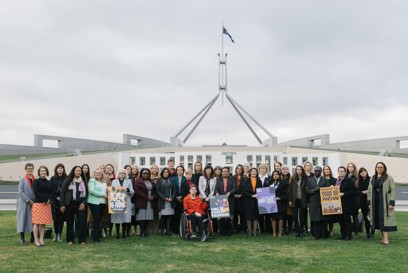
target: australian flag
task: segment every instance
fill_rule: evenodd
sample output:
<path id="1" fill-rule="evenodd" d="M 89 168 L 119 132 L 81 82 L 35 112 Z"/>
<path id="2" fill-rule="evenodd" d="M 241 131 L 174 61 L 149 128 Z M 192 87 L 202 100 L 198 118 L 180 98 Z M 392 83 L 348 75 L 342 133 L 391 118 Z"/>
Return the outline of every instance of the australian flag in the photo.
<path id="1" fill-rule="evenodd" d="M 235 43 L 232 37 L 228 32 L 224 26 L 223 29 L 223 34 L 226 34 L 228 37 L 229 35 L 229 37 L 233 43 Z"/>

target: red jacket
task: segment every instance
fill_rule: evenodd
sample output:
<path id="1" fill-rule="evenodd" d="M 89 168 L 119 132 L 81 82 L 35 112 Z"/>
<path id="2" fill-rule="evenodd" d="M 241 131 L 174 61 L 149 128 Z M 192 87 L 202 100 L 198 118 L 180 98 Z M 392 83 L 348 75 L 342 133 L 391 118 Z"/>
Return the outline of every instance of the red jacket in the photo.
<path id="1" fill-rule="evenodd" d="M 202 214 L 203 214 L 207 213 L 205 212 L 207 208 L 207 203 L 203 203 L 201 198 L 197 195 L 196 196 L 194 200 L 191 197 L 189 193 L 184 199 L 183 201 L 184 209 L 185 209 L 187 214 L 189 215 L 195 212 Z"/>

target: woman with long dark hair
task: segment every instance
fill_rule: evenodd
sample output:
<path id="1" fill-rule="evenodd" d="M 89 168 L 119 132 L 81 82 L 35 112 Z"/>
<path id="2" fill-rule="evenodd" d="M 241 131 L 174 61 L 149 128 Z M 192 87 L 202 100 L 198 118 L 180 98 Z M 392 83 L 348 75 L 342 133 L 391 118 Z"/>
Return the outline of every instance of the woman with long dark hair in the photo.
<path id="1" fill-rule="evenodd" d="M 231 178 L 231 179 L 236 186 L 236 191 L 234 196 L 235 200 L 235 204 L 233 222 L 235 233 L 244 232 L 246 229 L 246 222 L 244 212 L 244 206 L 243 187 L 245 179 L 243 175 L 243 169 L 244 171 L 243 165 L 239 164 L 238 164 L 235 169 L 235 173 Z"/>
<path id="2" fill-rule="evenodd" d="M 78 235 L 79 243 L 84 245 L 86 241 L 85 231 L 86 227 L 86 216 L 87 194 L 88 190 L 87 185 L 82 177 L 82 170 L 81 166 L 74 166 L 65 181 L 62 187 L 61 194 L 61 206 L 60 211 L 64 213 L 67 224 L 66 238 L 68 245 L 72 245 L 75 241 L 74 230 L 74 221 L 76 224 Z"/>
<path id="3" fill-rule="evenodd" d="M 192 181 L 196 186 L 198 190 L 199 180 L 202 175 L 203 175 L 202 171 L 202 163 L 200 161 L 196 161 L 194 165 L 194 171 L 192 177 Z"/>
<path id="4" fill-rule="evenodd" d="M 369 240 L 371 239 L 370 224 L 370 220 L 368 219 L 369 213 L 368 202 L 367 204 L 368 189 L 370 178 L 367 171 L 364 167 L 361 167 L 358 172 L 357 186 L 357 191 L 359 192 L 360 200 L 360 207 L 364 221 L 366 234 L 366 239 Z"/>
<path id="5" fill-rule="evenodd" d="M 50 179 L 52 191 L 51 200 L 53 221 L 55 233 L 55 237 L 52 241 L 62 241 L 62 234 L 64 223 L 64 215 L 60 212 L 61 202 L 61 194 L 62 186 L 67 176 L 64 164 L 59 163 L 55 166 L 54 171 L 54 176 Z"/>
<path id="6" fill-rule="evenodd" d="M 291 178 L 289 194 L 289 206 L 293 207 L 294 213 L 294 224 L 296 232 L 296 237 L 303 237 L 305 229 L 305 214 L 307 214 L 307 203 L 306 186 L 308 181 L 308 177 L 304 169 L 301 165 L 297 165 L 295 171 L 295 172 Z"/>
<path id="7" fill-rule="evenodd" d="M 273 187 L 275 191 L 276 200 L 278 211 L 277 213 L 272 213 L 271 215 L 272 225 L 272 229 L 273 237 L 276 237 L 276 229 L 278 223 L 278 235 L 280 239 L 282 237 L 283 227 L 283 217 L 285 213 L 286 215 L 286 206 L 287 192 L 286 185 L 284 180 L 281 180 L 279 172 L 275 170 L 275 171 L 272 172 L 272 178 L 270 182 L 270 187 Z"/>
<path id="8" fill-rule="evenodd" d="M 162 236 L 166 235 L 170 235 L 170 229 L 171 219 L 175 212 L 175 201 L 177 193 L 176 189 L 175 184 L 171 182 L 170 177 L 170 173 L 168 168 L 164 168 L 161 172 L 160 177 L 156 185 L 157 194 L 158 198 L 158 209 L 160 217 L 160 227 Z"/>
<path id="9" fill-rule="evenodd" d="M 291 178 L 290 172 L 288 166 L 285 165 L 281 167 L 282 174 L 281 172 L 281 181 L 285 184 L 286 188 L 286 195 L 287 197 L 285 201 L 286 205 L 286 213 L 284 213 L 283 220 L 283 227 L 285 235 L 288 235 L 292 233 L 293 225 L 293 208 L 289 206 L 289 197 L 288 199 L 289 194 Z"/>
<path id="10" fill-rule="evenodd" d="M 89 182 L 90 178 L 90 168 L 88 164 L 83 164 L 81 167 L 82 171 L 82 175 L 84 179 L 84 182 L 87 184 Z"/>
<path id="11" fill-rule="evenodd" d="M 370 209 L 371 227 L 372 231 L 376 229 L 380 229 L 382 237 L 380 243 L 387 245 L 389 244 L 389 238 L 388 233 L 390 232 L 397 231 L 397 227 L 395 211 L 395 199 L 396 195 L 394 179 L 388 174 L 386 165 L 382 162 L 378 162 L 375 167 L 375 175 L 371 179 L 368 189 L 368 204 Z"/>
<path id="12" fill-rule="evenodd" d="M 249 176 L 244 183 L 243 194 L 245 198 L 244 201 L 244 211 L 247 224 L 248 236 L 256 236 L 258 225 L 258 221 L 259 215 L 258 208 L 257 195 L 256 188 L 262 188 L 262 183 L 258 175 L 258 170 L 255 168 L 251 168 L 249 171 Z"/>

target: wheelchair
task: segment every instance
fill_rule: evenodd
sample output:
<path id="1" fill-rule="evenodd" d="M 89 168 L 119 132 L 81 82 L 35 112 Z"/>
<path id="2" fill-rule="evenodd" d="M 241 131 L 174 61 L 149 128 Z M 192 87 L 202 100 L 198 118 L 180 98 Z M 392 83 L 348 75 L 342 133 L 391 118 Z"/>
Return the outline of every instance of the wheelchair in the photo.
<path id="1" fill-rule="evenodd" d="M 194 239 L 190 237 L 194 231 L 192 229 L 192 222 L 189 216 L 186 212 L 183 212 L 180 218 L 180 238 L 187 240 Z M 211 219 L 208 214 L 208 211 L 207 214 L 203 220 L 203 230 L 204 236 L 200 235 L 195 238 L 202 240 L 200 241 L 205 242 L 210 239 L 213 232 L 213 227 Z"/>

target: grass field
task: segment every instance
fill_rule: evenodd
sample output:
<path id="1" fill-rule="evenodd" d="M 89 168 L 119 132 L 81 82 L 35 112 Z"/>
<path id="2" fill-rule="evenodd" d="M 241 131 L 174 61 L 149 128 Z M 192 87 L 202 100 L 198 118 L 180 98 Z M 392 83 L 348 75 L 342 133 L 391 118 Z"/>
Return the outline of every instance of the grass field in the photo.
<path id="1" fill-rule="evenodd" d="M 336 224 L 334 238 L 324 241 L 316 241 L 310 236 L 300 239 L 290 236 L 280 239 L 265 235 L 249 238 L 242 234 L 229 237 L 217 237 L 212 241 L 204 243 L 196 241 L 184 241 L 174 235 L 170 237 L 150 236 L 144 239 L 137 237 L 117 240 L 113 237 L 105 238 L 101 244 L 95 245 L 90 242 L 84 246 L 76 244 L 69 246 L 64 242 L 53 242 L 47 238 L 45 247 L 39 248 L 29 243 L 19 246 L 19 236 L 15 230 L 15 211 L 0 211 L 0 272 L 300 272 L 304 273 L 333 272 L 407 272 L 408 268 L 408 227 L 408 213 L 402 212 L 397 214 L 399 232 L 391 233 L 389 246 L 385 246 L 378 243 L 380 234 L 376 233 L 374 241 L 365 241 L 363 233 L 358 240 L 348 242 L 336 240 L 339 232 Z"/>

